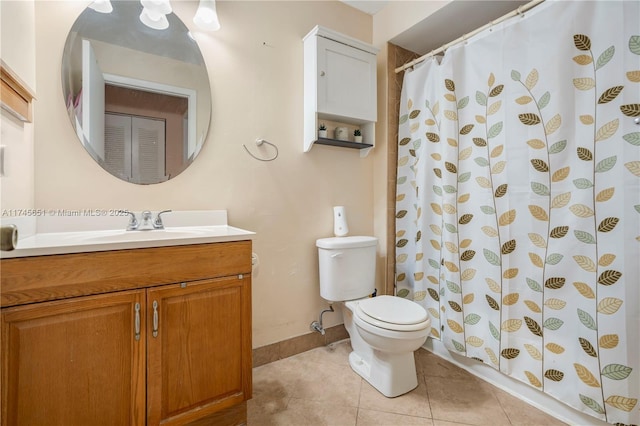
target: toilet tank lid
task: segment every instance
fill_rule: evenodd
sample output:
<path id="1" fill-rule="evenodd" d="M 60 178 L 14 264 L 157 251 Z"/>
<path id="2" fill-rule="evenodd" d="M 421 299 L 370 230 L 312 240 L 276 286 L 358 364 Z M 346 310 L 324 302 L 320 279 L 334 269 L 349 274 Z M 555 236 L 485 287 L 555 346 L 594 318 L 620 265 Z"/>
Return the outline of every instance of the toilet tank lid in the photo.
<path id="1" fill-rule="evenodd" d="M 376 246 L 378 240 L 376 237 L 364 236 L 348 236 L 344 237 L 335 237 L 318 239 L 316 242 L 317 247 L 325 249 L 333 249 L 354 248 Z"/>

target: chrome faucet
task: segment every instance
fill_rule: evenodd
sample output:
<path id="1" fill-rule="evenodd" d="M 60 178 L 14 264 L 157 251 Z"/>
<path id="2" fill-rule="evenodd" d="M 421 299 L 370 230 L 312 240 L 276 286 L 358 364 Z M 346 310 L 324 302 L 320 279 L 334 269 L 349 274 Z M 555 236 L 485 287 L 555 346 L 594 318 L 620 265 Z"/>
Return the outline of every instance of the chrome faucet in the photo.
<path id="1" fill-rule="evenodd" d="M 125 211 L 128 215 L 129 213 L 130 217 L 126 230 L 128 231 L 137 230 L 139 226 L 139 223 L 136 217 L 135 213 L 134 213 L 130 211 Z"/>
<path id="2" fill-rule="evenodd" d="M 154 229 L 164 229 L 164 225 L 162 221 L 161 215 L 164 213 L 168 213 L 172 211 L 171 209 L 167 209 L 169 210 L 164 210 L 157 213 L 155 220 L 153 221 L 153 225 Z"/>
<path id="3" fill-rule="evenodd" d="M 165 210 L 158 212 L 155 219 L 153 219 L 152 211 L 146 210 L 141 213 L 141 222 L 138 221 L 135 214 L 129 211 L 125 211 L 131 216 L 128 224 L 126 229 L 127 231 L 138 230 L 142 231 L 147 230 L 155 230 L 164 229 L 164 225 L 162 221 L 161 215 L 164 213 L 171 212 L 171 210 Z"/>

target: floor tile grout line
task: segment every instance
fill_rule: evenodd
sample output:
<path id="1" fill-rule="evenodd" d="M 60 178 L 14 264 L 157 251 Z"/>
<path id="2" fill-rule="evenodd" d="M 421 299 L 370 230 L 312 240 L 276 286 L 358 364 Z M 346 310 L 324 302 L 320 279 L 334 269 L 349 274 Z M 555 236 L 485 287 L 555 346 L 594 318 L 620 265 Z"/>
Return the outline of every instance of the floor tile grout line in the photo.
<path id="1" fill-rule="evenodd" d="M 431 405 L 431 399 L 429 395 L 429 387 L 426 374 L 425 375 L 423 370 L 423 375 L 422 377 L 424 381 L 425 385 L 425 387 L 427 402 L 429 409 L 430 416 L 432 420 L 432 424 L 433 424 L 434 416 L 433 411 Z"/>

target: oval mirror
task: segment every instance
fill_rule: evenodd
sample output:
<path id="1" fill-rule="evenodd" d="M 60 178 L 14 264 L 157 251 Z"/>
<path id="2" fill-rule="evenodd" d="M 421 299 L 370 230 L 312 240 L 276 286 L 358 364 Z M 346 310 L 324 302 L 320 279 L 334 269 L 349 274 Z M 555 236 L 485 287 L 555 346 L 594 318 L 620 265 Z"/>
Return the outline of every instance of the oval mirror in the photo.
<path id="1" fill-rule="evenodd" d="M 67 36 L 62 59 L 62 87 L 68 115 L 78 138 L 91 157 L 107 171 L 118 178 L 137 184 L 152 184 L 166 181 L 178 175 L 192 163 L 204 144 L 211 116 L 211 94 L 208 75 L 199 47 L 182 21 L 173 13 L 166 14 L 168 28 L 156 29 L 144 24 L 140 18 L 143 8 L 139 1 L 112 1 L 112 10 L 108 12 L 98 6 L 97 0 L 78 17 Z"/>

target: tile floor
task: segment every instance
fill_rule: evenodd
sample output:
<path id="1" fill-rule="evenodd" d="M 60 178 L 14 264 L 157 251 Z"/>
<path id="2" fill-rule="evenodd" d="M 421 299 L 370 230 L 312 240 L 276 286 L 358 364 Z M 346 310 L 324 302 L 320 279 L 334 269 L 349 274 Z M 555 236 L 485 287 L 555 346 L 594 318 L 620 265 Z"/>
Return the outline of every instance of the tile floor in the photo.
<path id="1" fill-rule="evenodd" d="M 351 350 L 350 342 L 346 340 L 253 368 L 253 399 L 248 402 L 248 426 L 269 426 L 273 425 L 302 426 L 330 425 L 341 426 L 389 426 L 412 425 L 446 426 L 463 425 L 562 425 L 565 424 L 518 399 L 423 349 L 416 352 L 416 362 L 419 386 L 410 393 L 391 399 L 384 397 L 352 370 L 348 364 L 348 355 Z"/>

